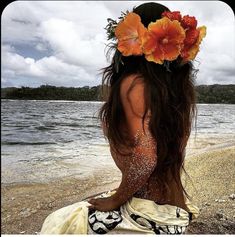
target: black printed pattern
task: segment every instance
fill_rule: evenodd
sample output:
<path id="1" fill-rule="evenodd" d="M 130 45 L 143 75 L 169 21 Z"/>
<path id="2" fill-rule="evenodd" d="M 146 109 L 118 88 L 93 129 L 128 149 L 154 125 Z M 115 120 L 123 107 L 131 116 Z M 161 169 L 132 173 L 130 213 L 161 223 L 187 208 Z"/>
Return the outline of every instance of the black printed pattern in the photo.
<path id="1" fill-rule="evenodd" d="M 160 226 L 156 226 L 158 225 L 154 222 L 145 218 L 135 214 L 130 214 L 131 218 L 138 224 L 142 226 L 146 227 L 151 230 L 153 230 L 155 234 L 183 234 L 185 230 L 185 227 L 175 225 L 171 226 L 170 225 Z"/>
<path id="2" fill-rule="evenodd" d="M 109 231 L 115 228 L 118 224 L 122 222 L 122 219 L 120 209 L 118 209 L 114 211 L 103 212 L 91 209 L 89 209 L 88 216 L 88 222 L 90 227 L 95 233 L 100 234 L 105 234 Z"/>

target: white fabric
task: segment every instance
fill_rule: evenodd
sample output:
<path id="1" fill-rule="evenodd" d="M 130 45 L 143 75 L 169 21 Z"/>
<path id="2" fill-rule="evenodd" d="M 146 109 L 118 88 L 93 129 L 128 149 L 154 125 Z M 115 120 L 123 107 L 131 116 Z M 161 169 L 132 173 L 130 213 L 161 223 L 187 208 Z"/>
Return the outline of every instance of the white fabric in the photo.
<path id="1" fill-rule="evenodd" d="M 189 224 L 189 213 L 184 209 L 174 206 L 165 204 L 161 205 L 156 204 L 154 201 L 133 197 L 117 210 L 108 212 L 92 211 L 88 210 L 89 203 L 85 201 L 78 202 L 69 206 L 64 207 L 50 214 L 44 221 L 40 234 L 106 234 L 104 233 L 113 234 L 176 234 L 183 233 Z M 190 203 L 188 201 L 187 205 L 194 219 L 198 216 L 198 208 Z M 95 197 L 107 197 L 114 194 L 116 191 L 109 191 Z"/>

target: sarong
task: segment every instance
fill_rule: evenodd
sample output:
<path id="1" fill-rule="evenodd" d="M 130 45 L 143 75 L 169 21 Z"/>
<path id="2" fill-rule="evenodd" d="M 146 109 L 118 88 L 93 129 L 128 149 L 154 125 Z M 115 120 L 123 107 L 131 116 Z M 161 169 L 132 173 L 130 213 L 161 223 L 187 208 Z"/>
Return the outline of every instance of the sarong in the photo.
<path id="1" fill-rule="evenodd" d="M 104 212 L 87 208 L 91 205 L 86 200 L 75 203 L 57 210 L 49 215 L 45 220 L 42 226 L 40 234 L 117 234 L 183 234 L 185 231 L 191 220 L 197 217 L 199 213 L 198 208 L 190 203 L 191 202 L 186 203 L 190 212 L 176 206 L 166 204 L 160 205 L 155 202 L 150 200 L 132 197 L 124 204 L 114 211 L 110 211 Z M 94 197 L 95 198 L 109 197 L 117 191 L 108 191 Z"/>

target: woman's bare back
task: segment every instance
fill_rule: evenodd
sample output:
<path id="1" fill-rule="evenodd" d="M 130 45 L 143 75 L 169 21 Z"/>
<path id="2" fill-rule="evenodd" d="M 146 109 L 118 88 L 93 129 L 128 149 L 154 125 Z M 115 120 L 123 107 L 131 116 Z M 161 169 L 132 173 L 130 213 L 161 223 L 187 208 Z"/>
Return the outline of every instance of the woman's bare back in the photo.
<path id="1" fill-rule="evenodd" d="M 178 188 L 176 183 L 175 183 L 172 178 L 172 182 L 168 184 L 169 186 L 170 191 L 171 195 L 167 197 L 166 195 L 163 200 L 162 197 L 159 193 L 159 191 L 157 183 L 156 178 L 153 173 L 148 180 L 145 185 L 141 188 L 133 195 L 134 197 L 146 199 L 151 200 L 159 204 L 167 204 L 177 206 L 189 211 L 185 203 L 185 200 L 183 192 Z M 111 147 L 110 150 L 113 159 L 115 163 L 122 173 L 124 172 L 125 167 L 129 166 L 128 165 L 128 161 L 126 159 L 129 157 L 124 157 L 120 155 L 118 155 Z"/>
<path id="2" fill-rule="evenodd" d="M 132 125 L 138 120 L 134 117 L 131 105 L 129 105 L 129 101 L 127 95 L 127 91 L 134 85 L 134 81 L 138 85 L 139 91 L 136 97 L 133 94 L 131 100 L 134 96 L 135 107 L 134 105 L 135 110 L 134 112 L 138 117 L 138 113 L 141 118 L 141 114 L 144 109 L 143 97 L 141 97 L 141 93 L 145 90 L 143 89 L 144 85 L 142 79 L 136 79 L 136 75 L 131 75 L 123 80 L 121 84 L 121 88 L 120 92 L 124 109 L 126 113 L 126 117 L 129 117 L 127 121 L 129 120 L 129 124 L 123 123 L 120 129 L 127 132 L 134 134 L 138 132 L 138 129 L 133 129 L 139 127 Z M 169 186 L 171 195 L 168 197 L 164 197 L 164 201 L 160 196 L 156 180 L 156 176 L 155 178 L 153 172 L 147 181 L 133 196 L 146 199 L 155 201 L 159 204 L 168 204 L 177 206 L 182 208 L 188 211 L 185 201 L 183 192 L 178 188 L 176 183 L 171 178 L 172 182 L 168 184 Z M 116 153 L 111 145 L 110 147 L 111 154 L 117 166 L 121 171 L 122 173 L 125 172 L 125 168 L 129 166 L 128 156 L 126 157 Z M 152 114 L 148 113 L 145 121 L 145 125 L 148 130 L 148 125 L 149 119 Z M 152 138 L 144 137 L 144 139 L 150 139 Z M 129 118 L 133 117 L 133 121 Z M 132 124 L 130 127 L 130 120 Z M 169 172 L 169 176 L 171 175 Z"/>

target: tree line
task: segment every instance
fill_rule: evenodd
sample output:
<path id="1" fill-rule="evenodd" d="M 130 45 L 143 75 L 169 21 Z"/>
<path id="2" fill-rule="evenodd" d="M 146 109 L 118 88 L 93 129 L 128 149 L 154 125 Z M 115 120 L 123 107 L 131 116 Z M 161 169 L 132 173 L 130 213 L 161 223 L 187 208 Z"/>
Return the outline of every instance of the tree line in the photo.
<path id="1" fill-rule="evenodd" d="M 100 100 L 100 91 L 101 87 L 99 86 L 94 86 L 92 87 L 86 86 L 78 88 L 70 87 L 59 87 L 48 85 L 43 85 L 37 88 L 24 87 L 18 88 L 2 88 L 1 98 L 10 99 L 21 99 L 32 100 L 30 99 L 37 100 L 67 100 L 88 101 L 95 101 Z"/>
<path id="2" fill-rule="evenodd" d="M 43 85 L 37 88 L 24 87 L 18 88 L 13 87 L 7 88 L 1 88 L 1 99 L 12 99 L 35 100 L 64 100 L 87 101 L 102 101 L 101 94 L 101 85 L 91 87 L 87 86 L 77 88 L 71 87 L 59 87 L 48 85 Z M 202 85 L 196 86 L 196 90 L 197 100 L 198 103 L 222 103 L 235 104 L 235 84 L 229 85 L 220 85 L 216 84 L 214 85 Z"/>

